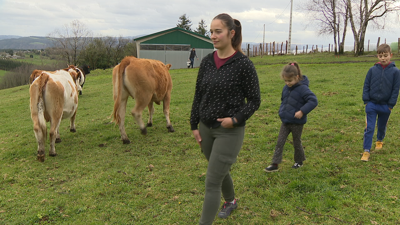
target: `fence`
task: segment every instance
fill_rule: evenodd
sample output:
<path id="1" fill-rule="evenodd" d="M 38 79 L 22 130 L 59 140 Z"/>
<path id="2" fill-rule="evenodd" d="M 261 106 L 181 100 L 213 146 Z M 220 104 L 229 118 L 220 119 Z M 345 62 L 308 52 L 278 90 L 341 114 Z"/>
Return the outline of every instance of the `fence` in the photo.
<path id="1" fill-rule="evenodd" d="M 267 43 L 263 44 L 262 43 L 254 45 L 247 44 L 246 48 L 241 50 L 246 53 L 248 57 L 253 57 L 257 56 L 270 55 L 274 56 L 277 55 L 284 55 L 288 54 L 288 41 L 282 42 L 274 42 Z M 294 45 L 292 44 L 290 53 L 295 55 L 300 54 L 312 53 L 323 52 L 334 52 L 334 44 L 322 45 L 310 45 L 306 44 Z M 368 40 L 364 47 L 364 51 L 368 52 L 371 51 L 376 51 L 377 47 L 381 44 L 379 36 L 376 44 Z M 344 45 L 344 51 L 354 51 L 354 46 Z M 396 45 L 396 49 L 392 49 L 392 51 L 399 52 L 400 48 L 400 37 L 398 40 L 398 44 Z M 386 37 L 383 43 L 387 44 L 386 43 Z"/>

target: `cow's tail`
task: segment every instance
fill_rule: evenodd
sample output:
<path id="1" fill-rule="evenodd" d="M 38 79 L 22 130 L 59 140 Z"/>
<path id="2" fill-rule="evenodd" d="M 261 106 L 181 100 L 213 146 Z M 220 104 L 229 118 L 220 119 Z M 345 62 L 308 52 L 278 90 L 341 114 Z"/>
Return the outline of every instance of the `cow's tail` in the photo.
<path id="1" fill-rule="evenodd" d="M 30 101 L 31 117 L 33 121 L 34 125 L 35 134 L 37 139 L 41 139 L 40 135 L 44 136 L 44 140 L 48 139 L 47 138 L 47 132 L 46 121 L 44 116 L 45 106 L 44 102 L 43 93 L 49 77 L 47 74 L 42 73 L 32 84 L 30 87 Z"/>
<path id="2" fill-rule="evenodd" d="M 121 119 L 119 115 L 119 111 L 121 102 L 121 97 L 124 86 L 123 80 L 126 67 L 130 65 L 130 59 L 131 58 L 127 57 L 122 60 L 120 64 L 116 66 L 113 70 L 113 89 L 114 105 L 113 112 L 112 117 L 113 115 L 113 121 L 117 124 L 119 124 Z"/>

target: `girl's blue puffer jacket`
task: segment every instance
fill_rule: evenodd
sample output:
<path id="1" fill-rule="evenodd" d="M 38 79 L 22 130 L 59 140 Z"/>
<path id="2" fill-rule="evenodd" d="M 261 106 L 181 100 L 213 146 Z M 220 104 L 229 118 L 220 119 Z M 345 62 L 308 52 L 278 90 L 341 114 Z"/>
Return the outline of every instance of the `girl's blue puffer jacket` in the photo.
<path id="1" fill-rule="evenodd" d="M 307 114 L 313 110 L 318 104 L 317 98 L 313 92 L 308 88 L 309 82 L 307 76 L 303 75 L 303 79 L 295 85 L 291 87 L 285 85 L 282 91 L 282 95 L 281 100 L 282 102 L 279 111 L 279 115 L 281 119 L 282 123 L 306 124 L 307 120 Z M 303 118 L 299 119 L 294 117 L 295 113 L 300 110 L 304 113 Z"/>

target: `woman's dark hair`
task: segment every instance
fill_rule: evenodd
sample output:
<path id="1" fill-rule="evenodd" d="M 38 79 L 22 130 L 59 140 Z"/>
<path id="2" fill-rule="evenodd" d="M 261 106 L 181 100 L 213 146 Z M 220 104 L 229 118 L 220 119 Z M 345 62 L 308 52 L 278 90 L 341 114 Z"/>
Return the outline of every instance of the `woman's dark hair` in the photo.
<path id="1" fill-rule="evenodd" d="M 297 62 L 289 62 L 283 69 L 281 75 L 282 78 L 289 78 L 296 77 L 298 75 L 300 79 L 298 80 L 302 80 L 303 78 L 301 71 Z"/>
<path id="2" fill-rule="evenodd" d="M 229 15 L 225 13 L 223 13 L 216 16 L 215 16 L 213 20 L 217 19 L 221 20 L 223 24 L 227 27 L 229 31 L 232 30 L 236 31 L 234 36 L 231 40 L 231 44 L 233 48 L 237 51 L 238 51 L 242 52 L 241 48 L 242 38 L 242 30 L 240 21 L 236 19 L 234 19 Z"/>

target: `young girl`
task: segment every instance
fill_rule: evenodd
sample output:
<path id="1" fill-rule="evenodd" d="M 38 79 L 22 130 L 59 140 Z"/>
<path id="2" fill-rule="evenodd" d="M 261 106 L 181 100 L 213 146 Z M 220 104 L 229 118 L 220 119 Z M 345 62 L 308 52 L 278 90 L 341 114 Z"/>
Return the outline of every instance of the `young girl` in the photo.
<path id="1" fill-rule="evenodd" d="M 205 194 L 200 224 L 212 224 L 220 206 L 221 192 L 225 201 L 221 211 L 217 214 L 221 218 L 227 218 L 237 206 L 233 182 L 229 172 L 232 165 L 236 160 L 243 143 L 246 122 L 259 107 L 261 101 L 258 77 L 254 66 L 247 56 L 241 52 L 241 25 L 239 21 L 233 19 L 227 14 L 219 14 L 212 20 L 210 28 L 211 38 L 217 51 L 208 55 L 202 60 L 198 74 L 190 119 L 191 129 L 195 139 L 200 146 L 201 150 L 208 162 L 205 185 Z"/>
<path id="2" fill-rule="evenodd" d="M 296 169 L 302 166 L 305 159 L 304 150 L 301 142 L 301 138 L 303 127 L 307 120 L 307 114 L 313 110 L 318 104 L 316 96 L 309 88 L 309 79 L 304 75 L 302 75 L 298 64 L 294 62 L 288 64 L 283 68 L 281 76 L 285 83 L 286 84 L 283 89 L 281 99 L 282 102 L 279 111 L 279 115 L 282 122 L 277 143 L 271 165 L 264 169 L 264 171 L 269 172 L 278 171 L 278 165 L 282 160 L 283 147 L 290 132 L 292 132 L 294 149 L 294 158 L 295 164 L 291 167 Z"/>

